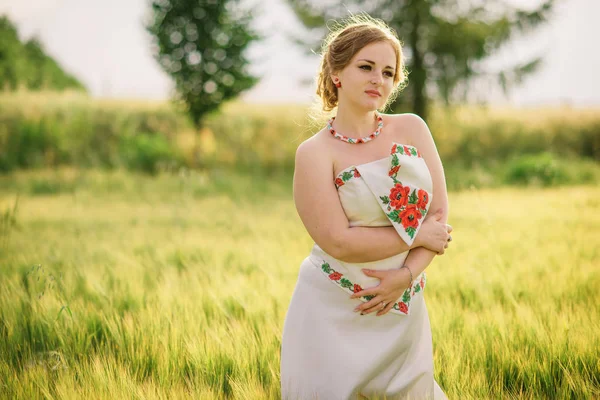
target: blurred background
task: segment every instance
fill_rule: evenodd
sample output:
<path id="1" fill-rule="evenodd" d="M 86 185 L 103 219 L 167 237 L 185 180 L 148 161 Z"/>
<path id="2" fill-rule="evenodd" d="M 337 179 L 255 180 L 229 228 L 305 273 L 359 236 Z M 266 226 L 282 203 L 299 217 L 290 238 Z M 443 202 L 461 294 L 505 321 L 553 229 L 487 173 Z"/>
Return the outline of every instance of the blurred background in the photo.
<path id="1" fill-rule="evenodd" d="M 600 101 L 596 72 L 600 64 L 600 55 L 589 51 L 600 31 L 593 18 L 600 10 L 600 4 L 591 0 L 538 1 L 373 1 L 321 2 L 304 0 L 234 1 L 107 1 L 33 0 L 26 2 L 2 0 L 0 77 L 3 86 L 0 170 L 63 165 L 121 167 L 149 172 L 184 167 L 198 170 L 230 167 L 270 174 L 291 174 L 296 145 L 320 129 L 327 116 L 313 119 L 307 117 L 314 95 L 320 41 L 335 19 L 364 11 L 389 23 L 403 40 L 410 82 L 389 112 L 415 112 L 429 123 L 448 172 L 449 185 L 454 188 L 540 181 L 544 184 L 570 181 L 590 182 L 598 178 L 592 162 L 600 159 L 598 108 Z M 564 168 L 565 155 L 574 160 L 571 168 Z M 574 167 L 576 177 L 567 176 Z"/>
<path id="2" fill-rule="evenodd" d="M 450 398 L 600 399 L 600 235 L 600 55 L 597 51 L 599 0 L 0 0 L 0 398 L 114 398 L 279 399 L 279 338 L 300 265 L 313 244 L 295 210 L 292 189 L 295 150 L 301 142 L 321 129 L 330 115 L 315 112 L 315 84 L 321 40 L 337 19 L 365 11 L 394 27 L 404 45 L 409 82 L 387 113 L 415 112 L 428 123 L 445 168 L 454 240 L 448 251 L 429 266 L 426 296 L 433 334 L 435 377 Z"/>

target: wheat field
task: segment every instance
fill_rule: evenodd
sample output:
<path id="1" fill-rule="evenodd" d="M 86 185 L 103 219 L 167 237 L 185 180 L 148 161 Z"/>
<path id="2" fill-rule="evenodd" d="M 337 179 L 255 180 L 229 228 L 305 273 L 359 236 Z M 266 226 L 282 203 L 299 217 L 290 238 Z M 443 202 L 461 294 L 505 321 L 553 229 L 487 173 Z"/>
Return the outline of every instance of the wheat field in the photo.
<path id="1" fill-rule="evenodd" d="M 266 180 L 230 172 L 163 174 L 153 177 L 119 171 L 107 172 L 62 169 L 21 172 L 0 176 L 0 210 L 2 214 L 0 261 L 0 398 L 171 399 L 277 399 L 279 395 L 279 355 L 282 326 L 300 265 L 313 244 L 295 212 L 289 178 Z M 600 188 L 592 185 L 552 188 L 500 188 L 449 193 L 454 240 L 446 254 L 435 259 L 428 269 L 428 282 L 425 294 L 433 333 L 435 377 L 450 399 L 588 399 L 600 397 Z"/>

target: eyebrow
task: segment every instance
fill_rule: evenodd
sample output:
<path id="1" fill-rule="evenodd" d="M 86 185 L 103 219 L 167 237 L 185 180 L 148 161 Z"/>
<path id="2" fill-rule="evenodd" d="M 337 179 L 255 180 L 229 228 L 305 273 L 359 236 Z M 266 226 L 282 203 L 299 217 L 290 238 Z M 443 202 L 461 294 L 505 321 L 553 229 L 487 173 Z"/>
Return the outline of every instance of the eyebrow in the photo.
<path id="1" fill-rule="evenodd" d="M 375 62 L 370 60 L 365 59 L 361 59 L 356 61 L 365 61 L 371 64 L 375 64 Z M 390 69 L 395 70 L 394 68 L 390 66 L 386 66 L 385 68 L 389 68 Z"/>

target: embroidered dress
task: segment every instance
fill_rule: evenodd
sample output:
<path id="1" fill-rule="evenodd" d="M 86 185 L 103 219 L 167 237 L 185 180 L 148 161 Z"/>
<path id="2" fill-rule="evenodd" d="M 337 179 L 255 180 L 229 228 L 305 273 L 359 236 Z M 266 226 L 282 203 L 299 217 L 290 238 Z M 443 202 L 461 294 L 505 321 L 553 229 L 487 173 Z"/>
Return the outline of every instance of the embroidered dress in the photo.
<path id="1" fill-rule="evenodd" d="M 395 302 L 393 308 L 384 316 L 376 316 L 376 312 L 360 316 L 352 310 L 362 301 L 367 302 L 371 297 L 365 296 L 360 299 L 349 299 L 350 294 L 377 285 L 379 280 L 362 273 L 361 269 L 382 270 L 401 267 L 409 251 L 380 260 L 362 263 L 351 263 L 336 259 L 328 254 L 315 243 L 310 253 L 301 263 L 298 278 L 284 323 L 281 348 L 281 393 L 284 400 L 320 399 L 324 400 L 347 399 L 447 399 L 434 379 L 432 340 L 428 312 L 423 295 L 427 279 L 425 271 L 421 273 Z M 392 142 L 390 153 L 385 158 L 347 168 L 339 173 L 334 180 L 340 200 L 351 226 L 393 226 L 405 243 L 412 244 L 429 209 L 433 194 L 432 180 L 424 160 L 416 147 Z"/>

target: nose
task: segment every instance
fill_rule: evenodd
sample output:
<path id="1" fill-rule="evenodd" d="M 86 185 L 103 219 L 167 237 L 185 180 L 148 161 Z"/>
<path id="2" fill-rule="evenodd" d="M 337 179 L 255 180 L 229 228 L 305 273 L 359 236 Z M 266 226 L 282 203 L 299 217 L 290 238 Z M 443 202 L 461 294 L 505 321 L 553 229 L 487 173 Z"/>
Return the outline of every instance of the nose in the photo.
<path id="1" fill-rule="evenodd" d="M 375 71 L 374 75 L 371 78 L 371 83 L 378 86 L 382 84 L 383 83 L 382 72 L 378 71 Z"/>

